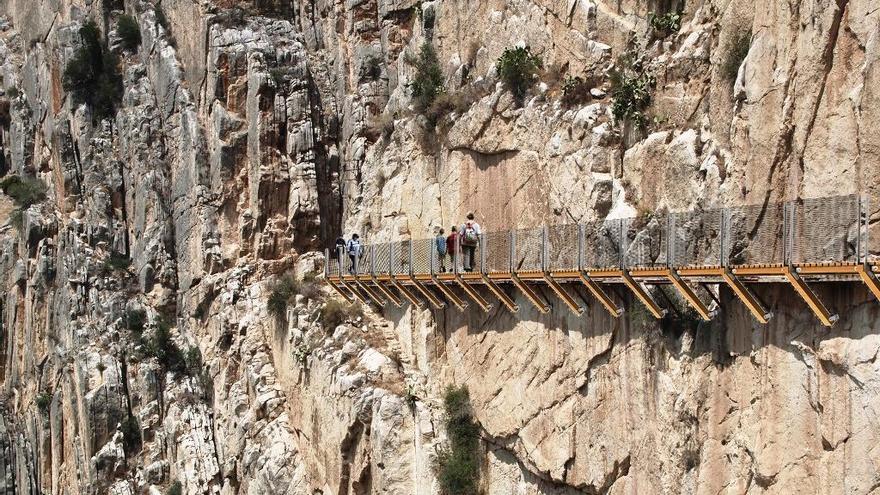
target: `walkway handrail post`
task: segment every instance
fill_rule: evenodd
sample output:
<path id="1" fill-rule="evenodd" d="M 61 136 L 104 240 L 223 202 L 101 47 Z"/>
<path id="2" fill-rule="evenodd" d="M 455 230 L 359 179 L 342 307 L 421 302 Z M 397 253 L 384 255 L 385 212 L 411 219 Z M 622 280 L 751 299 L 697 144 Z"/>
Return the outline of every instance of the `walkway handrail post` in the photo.
<path id="1" fill-rule="evenodd" d="M 721 215 L 720 238 L 720 243 L 719 263 L 721 267 L 726 268 L 728 267 L 729 260 L 726 255 L 728 239 L 728 235 L 730 218 L 730 210 L 727 208 L 722 208 Z"/>
<path id="2" fill-rule="evenodd" d="M 625 241 L 625 234 L 623 226 L 623 219 L 618 219 L 614 221 L 617 223 L 618 227 L 619 238 L 618 242 L 619 258 L 619 268 L 622 270 L 626 270 L 626 248 L 624 243 Z"/>
<path id="3" fill-rule="evenodd" d="M 370 251 L 370 272 L 371 276 L 375 277 L 376 272 L 375 269 L 375 246 L 371 243 L 369 247 L 370 248 L 369 253 Z"/>
<path id="4" fill-rule="evenodd" d="M 577 255 L 577 267 L 579 272 L 583 271 L 584 267 L 584 263 L 583 254 L 584 250 L 585 230 L 585 224 L 578 224 L 578 241 L 577 246 L 578 250 Z"/>
<path id="5" fill-rule="evenodd" d="M 409 247 L 409 275 L 412 277 L 414 273 L 413 264 L 413 240 L 410 238 L 408 245 Z"/>
<path id="6" fill-rule="evenodd" d="M 541 264 L 542 272 L 546 273 L 549 271 L 548 254 L 548 233 L 549 227 L 545 224 L 542 229 L 541 254 Z"/>
<path id="7" fill-rule="evenodd" d="M 432 279 L 435 272 L 435 260 L 439 257 L 439 253 L 437 252 L 436 241 L 436 237 L 430 240 L 430 245 L 429 264 L 430 268 L 429 268 Z"/>
<path id="8" fill-rule="evenodd" d="M 858 201 L 858 210 L 857 217 L 858 235 L 857 252 L 858 262 L 867 265 L 868 263 L 868 219 L 869 211 L 868 197 L 860 195 Z"/>
<path id="9" fill-rule="evenodd" d="M 486 234 L 482 232 L 479 236 L 480 263 L 480 272 L 484 274 L 488 273 L 486 266 Z"/>
<path id="10" fill-rule="evenodd" d="M 331 261 L 330 260 L 329 254 L 330 252 L 329 248 L 325 248 L 325 279 L 329 278 L 330 271 L 329 266 Z"/>
<path id="11" fill-rule="evenodd" d="M 510 233 L 509 250 L 510 248 L 509 261 L 509 271 L 511 274 L 515 273 L 514 267 L 515 269 L 516 245 L 516 231 L 511 229 Z"/>
<path id="12" fill-rule="evenodd" d="M 792 240 L 793 220 L 794 202 L 788 202 L 783 204 L 783 264 L 787 266 L 792 266 Z"/>
<path id="13" fill-rule="evenodd" d="M 674 234 L 675 228 L 675 217 L 673 213 L 667 213 L 667 251 L 666 255 L 667 261 L 666 266 L 670 269 L 674 266 L 675 248 L 674 242 L 675 238 Z"/>

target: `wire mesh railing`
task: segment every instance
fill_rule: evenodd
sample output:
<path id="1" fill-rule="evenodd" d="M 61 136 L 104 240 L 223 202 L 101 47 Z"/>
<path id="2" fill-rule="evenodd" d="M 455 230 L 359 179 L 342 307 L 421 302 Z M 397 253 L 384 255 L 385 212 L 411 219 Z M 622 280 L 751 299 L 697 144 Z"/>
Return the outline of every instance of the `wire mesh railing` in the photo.
<path id="1" fill-rule="evenodd" d="M 642 268 L 845 263 L 849 264 L 874 261 L 880 253 L 880 245 L 874 250 L 868 227 L 869 208 L 866 199 L 857 195 L 834 197 L 673 213 L 656 213 L 635 218 L 614 219 L 581 224 L 568 224 L 510 231 L 484 232 L 475 246 L 451 242 L 456 248 L 442 255 L 443 238 L 418 239 L 368 245 L 358 257 L 344 250 L 337 262 L 328 249 L 327 276 L 351 274 L 392 274 L 399 275 L 473 271 L 486 273 L 535 272 Z"/>

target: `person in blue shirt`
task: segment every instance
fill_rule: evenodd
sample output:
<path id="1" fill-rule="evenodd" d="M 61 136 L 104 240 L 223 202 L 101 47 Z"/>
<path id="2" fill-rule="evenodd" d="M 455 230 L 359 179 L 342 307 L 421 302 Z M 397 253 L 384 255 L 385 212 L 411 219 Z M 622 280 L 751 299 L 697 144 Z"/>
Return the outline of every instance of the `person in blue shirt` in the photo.
<path id="1" fill-rule="evenodd" d="M 444 235 L 445 231 L 441 228 L 435 238 L 436 251 L 439 263 L 439 272 L 446 272 L 447 270 L 445 265 L 445 261 L 447 253 L 447 249 L 446 238 Z"/>

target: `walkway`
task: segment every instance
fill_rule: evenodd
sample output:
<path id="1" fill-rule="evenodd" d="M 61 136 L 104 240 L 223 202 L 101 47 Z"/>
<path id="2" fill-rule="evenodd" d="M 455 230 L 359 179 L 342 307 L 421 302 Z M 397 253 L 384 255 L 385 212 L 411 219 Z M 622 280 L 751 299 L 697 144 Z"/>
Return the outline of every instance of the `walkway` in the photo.
<path id="1" fill-rule="evenodd" d="M 575 315 L 584 313 L 584 306 L 565 284 L 582 284 L 615 318 L 624 310 L 608 295 L 606 284 L 621 284 L 634 294 L 654 317 L 662 318 L 667 312 L 652 294 L 651 285 L 671 285 L 705 321 L 713 317 L 708 300 L 718 304 L 717 286 L 727 285 L 759 322 L 766 323 L 772 316 L 747 286 L 754 283 L 786 283 L 792 286 L 824 326 L 832 326 L 838 318 L 818 298 L 807 282 L 864 282 L 878 299 L 880 290 L 872 253 L 880 250 L 869 249 L 867 199 L 854 195 L 780 203 L 674 213 L 654 213 L 643 217 L 608 220 L 587 224 L 570 224 L 484 234 L 479 245 L 473 271 L 464 270 L 460 260 L 447 272 L 440 271 L 433 239 L 425 239 L 366 245 L 363 255 L 352 268 L 347 255 L 326 263 L 327 282 L 348 301 L 359 300 L 365 304 L 402 306 L 404 299 L 417 306 L 428 304 L 440 310 L 450 304 L 463 311 L 472 303 L 487 313 L 494 304 L 476 289 L 482 285 L 512 312 L 520 308 L 502 285 L 514 285 L 540 312 L 549 312 L 550 304 L 532 287 L 544 283 Z"/>

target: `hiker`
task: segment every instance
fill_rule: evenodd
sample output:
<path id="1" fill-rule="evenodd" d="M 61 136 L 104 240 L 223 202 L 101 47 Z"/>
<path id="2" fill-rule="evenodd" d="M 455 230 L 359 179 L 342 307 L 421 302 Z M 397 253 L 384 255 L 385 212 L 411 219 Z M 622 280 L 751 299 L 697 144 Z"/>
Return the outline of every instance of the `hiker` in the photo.
<path id="1" fill-rule="evenodd" d="M 474 268 L 475 262 L 476 249 L 480 242 L 481 231 L 481 227 L 475 220 L 474 213 L 467 213 L 467 220 L 461 227 L 460 241 L 464 256 L 464 267 L 465 271 L 472 272 Z"/>
<path id="2" fill-rule="evenodd" d="M 458 236 L 457 227 L 453 225 L 451 228 L 451 232 L 446 239 L 446 250 L 449 257 L 453 266 L 453 270 L 456 265 L 457 261 L 458 247 Z"/>
<path id="3" fill-rule="evenodd" d="M 350 262 L 349 274 L 357 274 L 358 262 L 363 253 L 363 247 L 360 242 L 358 234 L 354 233 L 348 242 L 347 246 L 347 250 Z"/>
<path id="4" fill-rule="evenodd" d="M 446 272 L 445 260 L 447 252 L 447 240 L 444 235 L 445 231 L 441 227 L 435 239 L 436 250 L 439 262 L 439 270 L 442 272 Z"/>
<path id="5" fill-rule="evenodd" d="M 332 258 L 338 262 L 342 262 L 342 254 L 345 250 L 346 246 L 346 242 L 343 237 L 338 237 L 335 242 L 335 246 L 333 252 Z"/>

